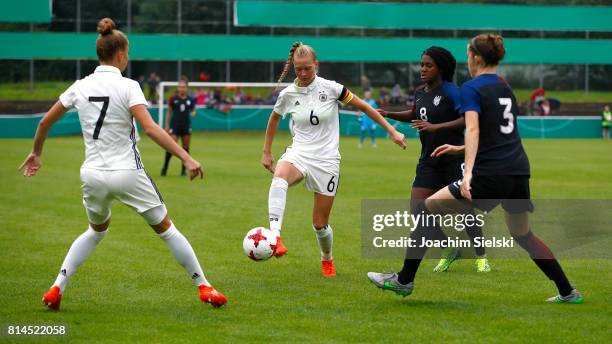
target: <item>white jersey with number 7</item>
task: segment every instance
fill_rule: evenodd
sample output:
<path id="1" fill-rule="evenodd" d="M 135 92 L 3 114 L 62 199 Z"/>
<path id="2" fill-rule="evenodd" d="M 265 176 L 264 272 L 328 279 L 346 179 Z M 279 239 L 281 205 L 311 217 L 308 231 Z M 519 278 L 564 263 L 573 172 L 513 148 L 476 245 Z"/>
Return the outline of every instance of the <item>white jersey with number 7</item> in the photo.
<path id="1" fill-rule="evenodd" d="M 97 67 L 93 73 L 70 86 L 59 98 L 63 106 L 68 109 L 75 108 L 78 112 L 81 127 L 85 145 L 85 160 L 82 167 L 104 170 L 127 170 L 142 169 L 143 165 L 136 144 L 139 139 L 134 120 L 130 112 L 131 107 L 141 104 L 148 105 L 144 95 L 137 82 L 128 78 L 124 78 L 116 67 L 104 65 Z"/>

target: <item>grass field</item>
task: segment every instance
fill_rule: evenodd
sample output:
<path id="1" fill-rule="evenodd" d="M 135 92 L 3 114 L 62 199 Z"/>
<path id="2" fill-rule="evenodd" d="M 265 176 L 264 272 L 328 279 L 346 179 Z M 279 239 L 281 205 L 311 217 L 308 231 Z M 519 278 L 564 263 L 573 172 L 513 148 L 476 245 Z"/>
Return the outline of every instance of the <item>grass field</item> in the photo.
<path id="1" fill-rule="evenodd" d="M 412 139 L 406 152 L 383 140 L 377 149 L 357 149 L 357 139 L 342 137 L 342 182 L 330 220 L 335 232 L 334 254 L 339 275 L 331 280 L 321 278 L 317 243 L 311 228 L 312 195 L 300 185 L 290 189 L 283 233 L 289 253 L 285 258 L 255 263 L 246 258 L 241 248 L 242 237 L 251 226 L 267 225 L 267 196 L 271 175 L 259 165 L 263 133 L 226 133 L 198 133 L 193 137 L 192 152 L 206 167 L 206 179 L 190 182 L 178 176 L 180 169 L 177 159 L 173 159 L 170 174 L 166 179 L 158 176 L 164 153 L 146 137 L 139 143 L 143 159 L 164 197 L 172 219 L 191 242 L 210 281 L 230 298 L 227 307 L 214 309 L 199 302 L 196 289 L 165 246 L 139 216 L 120 203 L 115 205 L 109 234 L 70 281 L 59 313 L 49 312 L 40 303 L 41 296 L 49 288 L 72 241 L 86 229 L 87 222 L 81 202 L 79 171 L 83 153 L 81 137 L 52 138 L 46 144 L 42 169 L 37 177 L 25 180 L 15 170 L 31 147 L 31 140 L 0 140 L 0 272 L 0 324 L 67 324 L 70 342 L 104 343 L 132 341 L 154 343 L 207 342 L 461 342 L 606 343 L 612 338 L 611 282 L 612 264 L 609 260 L 567 260 L 561 261 L 572 282 L 585 294 L 586 302 L 580 306 L 549 305 L 542 301 L 557 291 L 529 260 L 492 260 L 493 270 L 490 274 L 476 274 L 471 261 L 459 261 L 450 273 L 432 274 L 434 260 L 425 261 L 417 276 L 415 293 L 405 300 L 375 289 L 366 279 L 365 272 L 401 268 L 400 260 L 369 260 L 360 258 L 360 201 L 365 198 L 408 198 L 420 143 Z M 612 141 L 590 140 L 526 140 L 525 144 L 532 164 L 532 193 L 535 198 L 612 199 Z M 280 134 L 274 146 L 276 158 L 290 139 L 286 133 Z M 44 338 L 49 341 L 63 342 L 67 338 Z"/>
<path id="2" fill-rule="evenodd" d="M 54 100 L 70 86 L 74 82 L 70 81 L 41 81 L 36 83 L 32 93 L 28 92 L 30 83 L 24 82 L 0 84 L 0 100 L 24 101 L 33 100 Z M 588 103 L 602 103 L 607 102 L 612 103 L 612 92 L 600 91 L 590 91 L 588 94 L 583 91 L 560 91 L 548 90 L 547 96 L 556 98 L 563 102 Z M 528 100 L 530 95 L 533 90 L 519 89 L 515 89 L 514 91 L 518 100 L 521 102 Z M 268 96 L 269 90 L 265 88 L 252 88 L 246 91 L 253 95 Z M 350 86 L 351 89 L 362 95 L 360 87 Z M 165 91 L 166 99 L 168 99 L 172 93 L 172 89 Z M 377 98 L 378 94 L 379 88 L 374 88 L 373 97 Z M 148 85 L 145 85 L 145 94 L 148 95 Z"/>

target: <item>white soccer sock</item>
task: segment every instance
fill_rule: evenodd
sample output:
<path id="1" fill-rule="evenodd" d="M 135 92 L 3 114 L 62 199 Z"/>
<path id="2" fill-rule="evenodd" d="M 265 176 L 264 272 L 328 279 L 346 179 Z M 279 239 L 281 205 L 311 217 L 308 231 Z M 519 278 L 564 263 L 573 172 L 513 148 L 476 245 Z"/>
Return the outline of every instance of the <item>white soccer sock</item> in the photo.
<path id="1" fill-rule="evenodd" d="M 192 247 L 188 241 L 172 223 L 171 226 L 164 232 L 158 235 L 160 238 L 164 240 L 180 265 L 184 267 L 188 274 L 197 286 L 202 285 L 210 286 L 210 283 L 206 279 Z"/>
<path id="2" fill-rule="evenodd" d="M 269 213 L 270 229 L 276 236 L 280 236 L 281 227 L 286 203 L 286 198 L 288 187 L 288 182 L 280 177 L 273 177 L 269 191 Z"/>
<path id="3" fill-rule="evenodd" d="M 97 245 L 104 237 L 108 231 L 108 229 L 102 232 L 95 231 L 91 226 L 76 239 L 71 246 L 63 262 L 59 273 L 53 285 L 56 285 L 60 287 L 60 293 L 63 293 L 66 286 L 70 278 L 89 256 L 93 251 Z"/>
<path id="4" fill-rule="evenodd" d="M 321 255 L 321 260 L 328 260 L 333 259 L 332 253 L 333 239 L 333 230 L 329 224 L 321 229 L 317 229 L 314 225 L 313 228 L 315 231 L 320 249 Z"/>

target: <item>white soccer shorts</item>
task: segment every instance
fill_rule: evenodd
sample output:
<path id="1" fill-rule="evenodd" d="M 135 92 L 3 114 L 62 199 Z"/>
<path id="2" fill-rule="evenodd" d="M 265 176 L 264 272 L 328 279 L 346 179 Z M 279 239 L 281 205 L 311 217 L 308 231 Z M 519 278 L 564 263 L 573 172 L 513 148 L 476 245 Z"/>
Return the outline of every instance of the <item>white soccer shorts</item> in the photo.
<path id="1" fill-rule="evenodd" d="M 321 159 L 304 154 L 288 148 L 278 161 L 287 161 L 297 168 L 304 177 L 305 186 L 307 190 L 312 191 L 327 196 L 335 196 L 338 189 L 340 174 L 340 159 Z"/>
<path id="2" fill-rule="evenodd" d="M 163 220 L 167 213 L 163 200 L 154 183 L 144 169 L 132 170 L 102 170 L 87 168 L 81 168 L 80 175 L 83 193 L 83 204 L 90 222 L 94 224 L 102 224 L 110 219 L 112 203 L 116 199 L 133 209 L 146 219 L 148 225 L 157 225 Z"/>

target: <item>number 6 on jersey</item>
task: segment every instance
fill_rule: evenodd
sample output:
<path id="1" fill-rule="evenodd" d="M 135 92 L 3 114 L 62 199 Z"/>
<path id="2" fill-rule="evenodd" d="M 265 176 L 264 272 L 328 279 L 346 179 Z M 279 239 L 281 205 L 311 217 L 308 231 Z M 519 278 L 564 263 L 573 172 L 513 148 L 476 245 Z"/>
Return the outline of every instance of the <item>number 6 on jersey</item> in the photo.
<path id="1" fill-rule="evenodd" d="M 310 117 L 310 123 L 313 125 L 318 125 L 320 122 L 318 117 L 314 115 L 314 110 L 311 110 Z"/>

